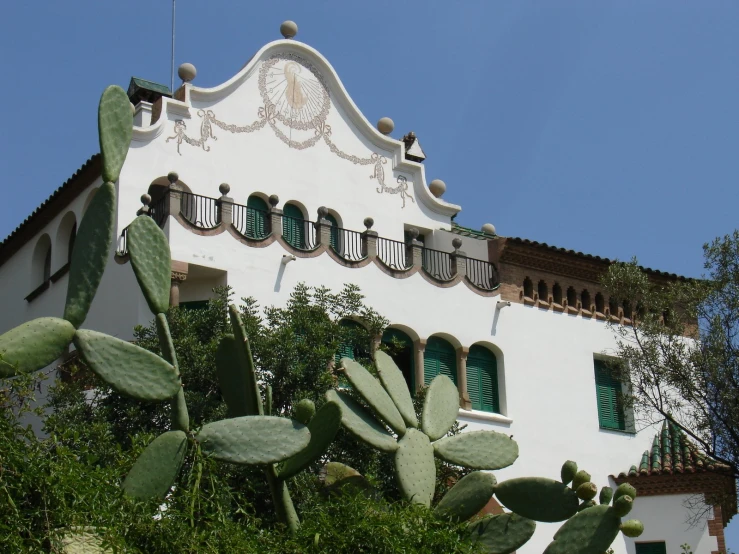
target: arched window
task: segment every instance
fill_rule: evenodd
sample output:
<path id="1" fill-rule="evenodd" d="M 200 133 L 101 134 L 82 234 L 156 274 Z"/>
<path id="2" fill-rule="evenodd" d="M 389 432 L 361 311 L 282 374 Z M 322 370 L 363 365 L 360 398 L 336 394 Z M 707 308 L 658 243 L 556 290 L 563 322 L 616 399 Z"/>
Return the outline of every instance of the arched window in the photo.
<path id="1" fill-rule="evenodd" d="M 524 296 L 529 298 L 533 298 L 533 283 L 529 277 L 524 278 L 523 286 Z"/>
<path id="2" fill-rule="evenodd" d="M 489 349 L 479 345 L 474 345 L 470 348 L 467 360 L 467 387 L 473 410 L 500 413 L 497 366 L 497 358 Z"/>
<path id="3" fill-rule="evenodd" d="M 540 280 L 538 284 L 538 291 L 537 289 L 539 300 L 546 302 L 548 301 L 548 296 L 549 296 L 547 283 L 543 280 Z"/>
<path id="4" fill-rule="evenodd" d="M 415 366 L 413 341 L 407 334 L 398 329 L 392 328 L 387 328 L 383 334 L 381 342 L 387 346 L 388 352 L 402 372 L 410 391 L 415 391 Z"/>
<path id="5" fill-rule="evenodd" d="M 553 302 L 560 305 L 562 304 L 562 289 L 558 282 L 553 285 L 552 293 L 553 297 Z"/>
<path id="6" fill-rule="evenodd" d="M 577 308 L 577 294 L 574 288 L 575 287 L 570 286 L 567 290 L 567 300 L 568 306 L 573 308 Z"/>
<path id="7" fill-rule="evenodd" d="M 424 382 L 427 386 L 437 375 L 442 374 L 446 375 L 451 378 L 456 387 L 457 383 L 457 375 L 456 352 L 455 348 L 447 341 L 439 337 L 433 336 L 428 339 L 424 354 Z"/>
<path id="8" fill-rule="evenodd" d="M 595 300 L 596 312 L 603 314 L 605 310 L 605 301 L 603 296 L 599 291 L 595 296 Z"/>
<path id="9" fill-rule="evenodd" d="M 269 209 L 267 203 L 261 197 L 254 195 L 250 195 L 247 201 L 246 220 L 246 236 L 255 239 L 264 239 L 269 233 Z"/>
<path id="10" fill-rule="evenodd" d="M 39 239 L 35 247 L 32 259 L 32 269 L 31 284 L 35 289 L 47 283 L 50 279 L 51 274 L 52 250 L 51 240 L 48 234 L 44 234 Z"/>
<path id="11" fill-rule="evenodd" d="M 72 252 L 76 236 L 77 226 L 75 213 L 72 211 L 68 211 L 61 220 L 59 224 L 54 242 L 54 249 L 56 253 L 56 257 L 52 261 L 52 266 L 54 271 L 58 271 L 65 265 L 71 263 Z"/>
<path id="12" fill-rule="evenodd" d="M 340 227 L 337 220 L 335 216 L 330 213 L 328 213 L 325 218 L 331 223 L 330 240 L 330 245 L 337 253 L 341 254 L 342 250 L 340 242 L 339 227 Z"/>
<path id="13" fill-rule="evenodd" d="M 619 310 L 618 301 L 613 297 L 609 297 L 609 311 L 611 316 L 618 317 Z"/>
<path id="14" fill-rule="evenodd" d="M 632 315 L 632 309 L 631 302 L 628 300 L 624 300 L 622 304 L 625 319 L 626 318 L 631 319 Z"/>
<path id="15" fill-rule="evenodd" d="M 581 299 L 582 309 L 585 310 L 590 310 L 591 308 L 591 299 L 589 291 L 585 288 L 581 293 Z"/>
<path id="16" fill-rule="evenodd" d="M 302 210 L 298 206 L 288 203 L 284 205 L 283 214 L 283 236 L 287 243 L 296 248 L 305 249 L 306 245 L 305 229 L 306 223 Z"/>

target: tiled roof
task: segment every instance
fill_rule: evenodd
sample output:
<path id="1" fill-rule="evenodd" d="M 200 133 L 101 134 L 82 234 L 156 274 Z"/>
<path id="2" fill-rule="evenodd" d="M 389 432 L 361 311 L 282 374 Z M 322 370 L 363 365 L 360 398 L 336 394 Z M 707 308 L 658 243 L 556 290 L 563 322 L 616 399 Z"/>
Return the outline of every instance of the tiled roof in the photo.
<path id="1" fill-rule="evenodd" d="M 639 465 L 632 465 L 628 472 L 622 472 L 618 477 L 644 477 L 652 475 L 694 473 L 708 471 L 727 470 L 726 466 L 717 463 L 699 452 L 697 448 L 679 428 L 665 420 L 660 432 L 655 435 L 651 449 L 644 452 Z"/>
<path id="2" fill-rule="evenodd" d="M 452 222 L 451 232 L 459 235 L 464 236 L 475 238 L 479 240 L 484 240 L 488 238 L 494 238 L 496 235 L 491 235 L 474 229 L 462 226 L 454 222 Z"/>
<path id="3" fill-rule="evenodd" d="M 100 173 L 100 154 L 95 154 L 86 161 L 73 175 L 58 188 L 0 243 L 0 264 L 4 263 L 28 239 L 22 236 L 27 233 L 34 233 L 46 223 L 90 184 Z"/>
<path id="4" fill-rule="evenodd" d="M 586 259 L 606 265 L 609 265 L 618 261 L 607 258 L 572 250 L 554 246 L 539 242 L 515 237 L 509 237 L 505 240 L 509 243 L 531 246 L 547 250 L 551 252 L 556 252 Z M 680 280 L 686 280 L 685 277 L 675 274 L 640 266 L 640 269 L 648 273 L 665 278 Z"/>

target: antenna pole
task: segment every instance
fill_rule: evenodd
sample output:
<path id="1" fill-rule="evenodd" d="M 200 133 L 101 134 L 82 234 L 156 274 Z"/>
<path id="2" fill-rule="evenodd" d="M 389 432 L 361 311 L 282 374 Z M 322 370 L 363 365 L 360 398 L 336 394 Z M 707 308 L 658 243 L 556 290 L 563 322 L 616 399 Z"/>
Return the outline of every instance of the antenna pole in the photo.
<path id="1" fill-rule="evenodd" d="M 172 0 L 172 34 L 171 57 L 171 93 L 174 94 L 174 82 L 175 60 L 175 6 L 176 0 Z"/>

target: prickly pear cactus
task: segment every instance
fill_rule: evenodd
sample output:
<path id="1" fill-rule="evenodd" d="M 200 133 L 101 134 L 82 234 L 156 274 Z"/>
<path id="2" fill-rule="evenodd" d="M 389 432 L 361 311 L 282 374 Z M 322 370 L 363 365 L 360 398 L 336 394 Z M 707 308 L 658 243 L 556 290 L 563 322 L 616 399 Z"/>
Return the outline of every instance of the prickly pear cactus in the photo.
<path id="1" fill-rule="evenodd" d="M 425 398 L 420 426 L 412 410 L 412 399 L 401 372 L 390 356 L 379 350 L 376 357 L 379 381 L 358 363 L 345 357 L 341 361 L 346 376 L 355 390 L 366 403 L 369 409 L 360 405 L 344 392 L 332 390 L 327 393 L 327 398 L 341 405 L 342 424 L 359 439 L 379 450 L 394 453 L 396 474 L 401 491 L 406 499 L 429 507 L 433 496 L 436 478 L 434 457 L 465 467 L 476 469 L 499 469 L 512 464 L 518 456 L 518 445 L 506 435 L 492 431 L 480 431 L 444 437 L 456 421 L 459 403 L 457 388 L 447 376 L 439 375 L 431 382 Z M 398 434 L 398 440 L 388 432 L 385 425 Z"/>

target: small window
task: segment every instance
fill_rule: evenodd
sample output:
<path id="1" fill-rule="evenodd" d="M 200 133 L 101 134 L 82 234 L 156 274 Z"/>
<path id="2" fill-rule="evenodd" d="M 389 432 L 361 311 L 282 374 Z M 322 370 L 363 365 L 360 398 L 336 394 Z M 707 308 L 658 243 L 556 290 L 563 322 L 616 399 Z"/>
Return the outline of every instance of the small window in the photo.
<path id="1" fill-rule="evenodd" d="M 548 301 L 548 296 L 549 296 L 547 283 L 544 280 L 540 280 L 538 284 L 538 294 L 539 300 L 544 301 L 544 302 Z"/>
<path id="2" fill-rule="evenodd" d="M 555 283 L 552 290 L 553 300 L 554 303 L 561 305 L 563 296 L 562 295 L 562 289 L 559 283 Z"/>
<path id="3" fill-rule="evenodd" d="M 500 409 L 498 383 L 497 362 L 495 354 L 488 349 L 478 345 L 474 345 L 470 348 L 467 360 L 467 384 L 468 392 L 473 409 L 482 411 L 499 413 Z"/>
<path id="4" fill-rule="evenodd" d="M 568 306 L 573 308 L 577 308 L 577 294 L 574 288 L 575 287 L 569 287 L 567 290 L 567 300 Z"/>
<path id="5" fill-rule="evenodd" d="M 387 328 L 383 334 L 381 341 L 386 346 L 389 353 L 402 373 L 408 386 L 410 391 L 415 391 L 415 351 L 412 339 L 404 332 L 394 328 Z"/>
<path id="6" fill-rule="evenodd" d="M 532 280 L 528 277 L 527 276 L 524 280 L 523 285 L 524 296 L 529 298 L 533 298 L 533 284 Z"/>
<path id="7" fill-rule="evenodd" d="M 588 290 L 583 290 L 581 293 L 581 299 L 582 309 L 584 310 L 588 310 L 588 312 L 591 308 L 591 299 L 590 294 Z"/>
<path id="8" fill-rule="evenodd" d="M 605 301 L 603 296 L 599 291 L 595 296 L 595 300 L 596 312 L 603 314 L 605 310 Z"/>
<path id="9" fill-rule="evenodd" d="M 303 213 L 299 207 L 289 203 L 284 206 L 283 215 L 283 236 L 288 243 L 295 248 L 306 249 L 306 223 Z"/>
<path id="10" fill-rule="evenodd" d="M 330 213 L 328 213 L 325 218 L 331 223 L 330 236 L 330 245 L 334 251 L 340 254 L 342 253 L 342 250 L 340 242 L 340 233 L 339 229 L 340 227 L 337 220 L 335 216 Z"/>
<path id="11" fill-rule="evenodd" d="M 256 239 L 264 239 L 269 233 L 269 209 L 266 202 L 260 197 L 255 195 L 250 195 L 247 201 L 246 218 L 246 237 Z"/>
<path id="12" fill-rule="evenodd" d="M 612 363 L 596 359 L 594 361 L 596 392 L 597 399 L 599 423 L 601 428 L 626 431 L 626 421 L 623 403 L 622 383 L 618 377 Z"/>
<path id="13" fill-rule="evenodd" d="M 635 544 L 636 549 L 635 550 L 636 554 L 667 554 L 666 544 L 663 540 L 662 542 L 638 543 Z"/>
<path id="14" fill-rule="evenodd" d="M 456 351 L 454 347 L 447 341 L 439 337 L 433 336 L 428 339 L 424 354 L 424 382 L 427 386 L 437 375 L 442 374 L 447 375 L 457 386 L 457 374 Z"/>

